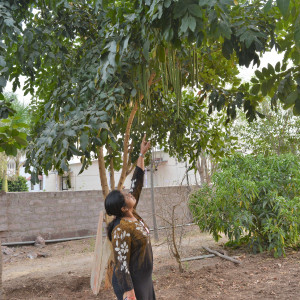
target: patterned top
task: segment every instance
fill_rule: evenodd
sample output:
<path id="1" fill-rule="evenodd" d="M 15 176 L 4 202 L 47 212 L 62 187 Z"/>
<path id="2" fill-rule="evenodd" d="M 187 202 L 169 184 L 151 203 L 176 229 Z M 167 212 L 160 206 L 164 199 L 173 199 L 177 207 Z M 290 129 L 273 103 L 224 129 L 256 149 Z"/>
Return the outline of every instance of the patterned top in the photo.
<path id="1" fill-rule="evenodd" d="M 142 219 L 135 210 L 136 206 L 138 203 L 143 184 L 144 171 L 140 168 L 136 167 L 132 180 L 130 191 L 137 201 L 134 210 L 134 215 L 137 221 L 132 221 L 121 219 L 119 224 L 115 226 L 112 232 L 112 242 L 114 254 L 115 266 L 114 271 L 119 285 L 123 292 L 123 293 L 137 287 L 136 281 L 137 282 L 142 278 L 152 276 L 153 262 L 152 248 L 151 247 L 149 229 Z"/>

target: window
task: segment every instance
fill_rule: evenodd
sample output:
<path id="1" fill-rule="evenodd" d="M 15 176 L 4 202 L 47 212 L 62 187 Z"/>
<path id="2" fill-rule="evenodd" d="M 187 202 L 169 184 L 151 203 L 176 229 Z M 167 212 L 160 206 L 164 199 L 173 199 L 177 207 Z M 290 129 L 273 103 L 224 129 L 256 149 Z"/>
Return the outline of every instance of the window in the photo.
<path id="1" fill-rule="evenodd" d="M 61 179 L 62 177 L 62 182 L 61 189 L 64 190 L 68 190 L 70 186 L 69 181 L 69 176 L 62 176 Z"/>
<path id="2" fill-rule="evenodd" d="M 43 190 L 43 179 L 40 179 L 39 184 L 39 190 Z"/>

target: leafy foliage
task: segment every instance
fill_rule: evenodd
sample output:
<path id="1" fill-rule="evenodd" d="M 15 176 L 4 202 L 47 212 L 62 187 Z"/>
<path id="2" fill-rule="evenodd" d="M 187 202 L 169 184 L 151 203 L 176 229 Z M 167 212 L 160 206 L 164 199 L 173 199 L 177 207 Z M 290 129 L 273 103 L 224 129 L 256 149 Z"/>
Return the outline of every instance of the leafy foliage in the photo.
<path id="1" fill-rule="evenodd" d="M 6 156 L 7 155 L 17 156 L 17 150 L 23 148 L 27 146 L 27 135 L 24 131 L 28 126 L 27 124 L 23 123 L 16 111 L 13 107 L 12 98 L 9 102 L 6 98 L 2 101 L 0 101 L 0 152 L 5 152 Z"/>
<path id="2" fill-rule="evenodd" d="M 28 190 L 28 188 L 26 178 L 19 176 L 19 177 L 9 180 L 8 181 L 8 192 L 27 192 Z M 2 187 L 2 181 L 0 178 L 0 191 Z"/>
<path id="3" fill-rule="evenodd" d="M 237 155 L 223 161 L 220 166 L 220 171 L 213 176 L 213 187 L 205 186 L 194 193 L 190 200 L 190 205 L 194 218 L 201 230 L 206 230 L 213 234 L 216 241 L 220 238 L 220 234 L 224 233 L 231 242 L 248 244 L 254 252 L 267 250 L 274 251 L 275 256 L 284 255 L 286 247 L 299 241 L 300 207 L 300 165 L 298 157 L 290 155 L 271 156 L 267 157 L 262 156 Z"/>
<path id="4" fill-rule="evenodd" d="M 265 101 L 260 105 L 260 110 L 264 118 L 260 118 L 250 123 L 246 120 L 242 113 L 239 117 L 239 121 L 234 123 L 231 133 L 239 138 L 238 147 L 244 153 L 262 154 L 266 156 L 269 155 L 278 155 L 287 153 L 291 153 L 299 157 L 300 151 L 300 121 L 299 117 L 294 116 L 290 110 L 284 110 L 279 104 L 276 111 L 271 110 L 269 102 Z"/>
<path id="5" fill-rule="evenodd" d="M 243 107 L 249 120 L 255 120 L 257 113 L 255 109 L 264 96 L 250 92 L 251 84 L 242 84 L 235 78 L 228 78 L 237 65 L 248 66 L 252 63 L 259 66 L 259 54 L 276 47 L 277 51 L 288 51 L 287 58 L 294 59 L 299 51 L 298 19 L 299 5 L 296 0 L 288 1 L 288 5 L 280 1 L 257 0 L 253 1 L 211 0 L 167 0 L 103 1 L 98 0 L 74 1 L 36 0 L 22 1 L 1 1 L 0 32 L 4 38 L 0 50 L 0 64 L 1 68 L 0 93 L 9 78 L 16 89 L 19 85 L 19 75 L 26 75 L 25 93 L 30 93 L 40 100 L 33 104 L 35 119 L 27 159 L 27 171 L 32 165 L 37 173 L 42 171 L 46 173 L 54 167 L 61 173 L 68 170 L 68 160 L 74 155 L 81 156 L 84 170 L 95 156 L 99 146 L 110 144 L 117 148 L 117 133 L 112 129 L 115 122 L 120 122 L 119 129 L 131 105 L 145 96 L 140 109 L 145 112 L 163 97 L 165 106 L 173 106 L 171 94 L 176 97 L 178 120 L 180 113 L 183 90 L 197 87 L 209 102 L 209 112 L 225 110 L 228 122 L 236 117 L 236 109 Z M 225 72 L 212 64 L 207 68 L 209 59 L 217 65 L 221 56 Z M 157 74 L 151 89 L 147 83 L 152 74 Z M 297 91 L 296 83 L 291 83 L 289 91 Z M 293 79 L 298 75 L 298 69 L 293 67 Z M 281 70 L 278 80 L 287 74 Z"/>

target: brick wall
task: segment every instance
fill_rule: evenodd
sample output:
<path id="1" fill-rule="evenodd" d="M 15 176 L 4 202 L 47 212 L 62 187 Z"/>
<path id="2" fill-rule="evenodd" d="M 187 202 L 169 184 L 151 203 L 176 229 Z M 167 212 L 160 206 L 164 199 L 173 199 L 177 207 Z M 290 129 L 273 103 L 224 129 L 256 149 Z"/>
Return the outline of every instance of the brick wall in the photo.
<path id="1" fill-rule="evenodd" d="M 46 239 L 52 239 L 83 236 L 96 234 L 99 214 L 99 211 L 104 209 L 104 201 L 101 191 L 66 191 L 64 192 L 45 192 L 23 193 L 8 193 L 0 194 L 0 237 L 3 242 L 9 242 L 30 241 L 35 240 L 36 236 L 40 234 Z M 176 208 L 177 222 L 181 223 L 191 221 L 190 217 L 186 204 L 187 195 L 189 191 L 187 187 L 158 187 L 154 189 L 155 197 L 157 220 L 159 226 L 168 224 L 164 220 L 170 218 L 171 205 L 178 204 Z M 151 201 L 151 190 L 144 187 L 141 197 L 139 205 L 137 210 L 151 228 L 153 223 L 153 219 Z"/>

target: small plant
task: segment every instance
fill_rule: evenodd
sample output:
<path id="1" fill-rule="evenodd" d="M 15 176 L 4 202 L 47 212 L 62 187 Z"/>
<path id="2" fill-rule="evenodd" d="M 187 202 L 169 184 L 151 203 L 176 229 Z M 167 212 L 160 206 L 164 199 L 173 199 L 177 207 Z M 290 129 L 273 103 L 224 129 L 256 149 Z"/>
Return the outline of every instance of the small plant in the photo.
<path id="1" fill-rule="evenodd" d="M 182 241 L 185 231 L 184 224 L 189 222 L 190 220 L 189 212 L 187 208 L 188 191 L 180 186 L 177 191 L 178 197 L 176 198 L 180 200 L 174 202 L 174 199 L 168 195 L 164 198 L 163 205 L 159 205 L 159 213 L 156 215 L 161 219 L 165 229 L 166 239 L 169 250 L 171 257 L 175 258 L 181 273 L 185 271 L 184 270 L 181 260 L 182 250 Z"/>
<path id="2" fill-rule="evenodd" d="M 224 233 L 230 240 L 229 245 L 245 244 L 250 246 L 254 252 L 263 251 L 273 251 L 275 256 L 285 255 L 285 247 L 294 245 L 299 241 L 300 223 L 300 164 L 298 156 L 286 155 L 266 157 L 246 155 L 247 156 L 238 155 L 223 161 L 220 166 L 220 171 L 213 176 L 213 185 L 210 187 L 206 185 L 192 194 L 189 204 L 195 220 L 200 229 L 211 233 L 216 241 L 220 238 L 220 234 Z"/>
<path id="3" fill-rule="evenodd" d="M 27 182 L 25 177 L 19 176 L 18 177 L 9 179 L 8 182 L 8 192 L 27 192 L 28 190 Z M 0 178 L 0 191 L 2 187 L 2 181 Z"/>

